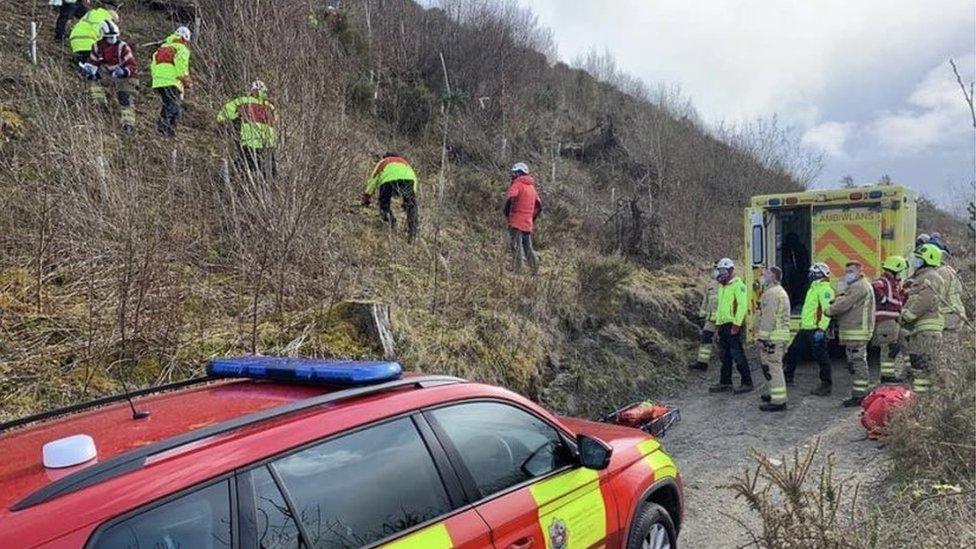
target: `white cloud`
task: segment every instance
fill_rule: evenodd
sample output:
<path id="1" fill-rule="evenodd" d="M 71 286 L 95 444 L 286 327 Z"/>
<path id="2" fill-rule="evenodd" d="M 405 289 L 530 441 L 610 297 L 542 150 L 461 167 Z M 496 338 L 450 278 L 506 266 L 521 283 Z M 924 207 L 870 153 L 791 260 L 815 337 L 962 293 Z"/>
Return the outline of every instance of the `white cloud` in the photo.
<path id="1" fill-rule="evenodd" d="M 590 0 L 520 0 L 538 14 L 543 24 L 553 27 L 561 55 L 568 60 L 592 47 L 609 50 L 617 56 L 620 67 L 652 84 L 663 82 L 680 84 L 707 121 L 729 120 L 738 121 L 779 113 L 786 121 L 809 128 L 824 116 L 822 99 L 856 82 L 866 92 L 868 86 L 888 86 L 920 58 L 926 70 L 933 59 L 959 49 L 959 40 L 971 42 L 976 18 L 971 0 L 819 0 L 815 2 L 784 2 L 780 0 L 620 0 L 597 2 Z"/>
<path id="2" fill-rule="evenodd" d="M 820 150 L 831 157 L 840 158 L 846 158 L 845 144 L 856 127 L 856 123 L 848 122 L 837 122 L 832 121 L 822 123 L 807 130 L 802 137 L 802 144 Z"/>
<path id="3" fill-rule="evenodd" d="M 970 115 L 957 82 L 947 63 L 942 63 L 932 69 L 907 98 L 908 107 L 895 112 L 882 112 L 873 123 L 873 132 L 879 144 L 893 154 L 920 153 L 947 143 L 956 142 L 971 131 Z M 970 55 L 958 59 L 958 65 L 965 81 L 972 81 L 973 77 L 971 70 L 976 63 L 976 56 Z"/>

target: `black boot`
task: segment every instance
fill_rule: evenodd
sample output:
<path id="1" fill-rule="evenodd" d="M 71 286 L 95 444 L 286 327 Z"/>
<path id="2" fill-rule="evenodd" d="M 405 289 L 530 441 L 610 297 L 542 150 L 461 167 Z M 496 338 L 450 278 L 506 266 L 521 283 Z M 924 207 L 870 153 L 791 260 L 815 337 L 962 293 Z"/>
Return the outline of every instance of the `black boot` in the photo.
<path id="1" fill-rule="evenodd" d="M 883 375 L 880 379 L 880 383 L 903 383 L 903 380 L 895 376 Z"/>
<path id="2" fill-rule="evenodd" d="M 747 384 L 742 384 L 735 388 L 733 391 L 734 394 L 744 394 L 753 391 L 754 387 L 750 384 L 746 385 Z"/>
<path id="3" fill-rule="evenodd" d="M 762 402 L 767 403 L 771 402 L 771 396 L 767 394 L 763 394 L 760 398 L 761 398 Z"/>
<path id="4" fill-rule="evenodd" d="M 764 412 L 777 412 L 784 411 L 788 408 L 786 403 L 777 404 L 768 403 L 760 405 L 759 409 Z"/>
<path id="5" fill-rule="evenodd" d="M 708 367 L 708 364 L 703 362 L 698 361 L 693 363 L 689 365 L 689 369 L 694 370 L 702 371 L 706 371 Z"/>
<path id="6" fill-rule="evenodd" d="M 824 397 L 830 395 L 833 387 L 829 384 L 821 383 L 817 388 L 813 389 L 810 393 L 811 395 Z"/>
<path id="7" fill-rule="evenodd" d="M 860 406 L 862 401 L 862 397 L 851 396 L 851 397 L 847 399 L 842 402 L 842 406 L 846 408 Z"/>
<path id="8" fill-rule="evenodd" d="M 733 388 L 732 384 L 724 384 L 721 383 L 713 385 L 709 388 L 709 393 L 719 393 L 732 392 Z"/>

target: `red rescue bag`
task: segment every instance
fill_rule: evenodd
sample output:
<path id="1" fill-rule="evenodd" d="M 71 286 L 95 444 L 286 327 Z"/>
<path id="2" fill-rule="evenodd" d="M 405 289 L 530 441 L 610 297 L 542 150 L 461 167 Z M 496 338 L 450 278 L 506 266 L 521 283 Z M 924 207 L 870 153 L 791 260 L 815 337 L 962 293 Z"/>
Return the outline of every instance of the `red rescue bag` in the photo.
<path id="1" fill-rule="evenodd" d="M 648 401 L 645 401 L 619 412 L 617 416 L 618 423 L 629 426 L 638 427 L 642 424 L 655 420 L 667 414 L 669 410 L 666 406 Z"/>
<path id="2" fill-rule="evenodd" d="M 869 438 L 876 439 L 883 437 L 885 428 L 893 410 L 910 402 L 915 396 L 914 392 L 902 385 L 887 384 L 879 386 L 863 399 L 861 403 L 862 410 L 861 423 L 867 429 Z"/>

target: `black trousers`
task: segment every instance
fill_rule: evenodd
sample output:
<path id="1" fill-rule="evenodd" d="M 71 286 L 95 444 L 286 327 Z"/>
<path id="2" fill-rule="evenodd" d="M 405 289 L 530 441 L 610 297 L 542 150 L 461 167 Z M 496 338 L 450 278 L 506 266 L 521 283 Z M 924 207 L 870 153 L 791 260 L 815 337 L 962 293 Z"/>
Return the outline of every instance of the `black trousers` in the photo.
<path id="1" fill-rule="evenodd" d="M 274 177 L 276 174 L 276 168 L 275 151 L 273 147 L 261 148 L 255 148 L 242 146 L 238 145 L 240 157 L 241 168 L 254 173 L 260 173 L 264 178 Z"/>
<path id="2" fill-rule="evenodd" d="M 831 365 L 826 340 L 818 343 L 814 341 L 815 330 L 799 330 L 790 345 L 784 357 L 784 375 L 787 380 L 793 380 L 797 365 L 808 353 L 812 355 L 819 367 L 819 376 L 822 383 L 828 385 L 832 384 L 831 371 Z"/>
<path id="3" fill-rule="evenodd" d="M 382 219 L 390 224 L 391 228 L 395 228 L 396 220 L 391 210 L 391 204 L 393 196 L 400 196 L 402 200 L 402 206 L 407 216 L 408 236 L 412 241 L 416 236 L 419 228 L 419 216 L 414 189 L 414 182 L 407 180 L 398 180 L 380 184 L 378 204 Z"/>
<path id="4" fill-rule="evenodd" d="M 180 91 L 176 86 L 168 86 L 170 87 L 156 88 L 162 102 L 159 118 L 157 124 L 157 131 L 162 135 L 166 137 L 171 137 L 175 136 L 175 131 L 182 114 Z"/>
<path id="5" fill-rule="evenodd" d="M 745 354 L 742 341 L 742 331 L 734 335 L 731 330 L 732 324 L 718 325 L 718 334 L 719 338 L 718 345 L 721 363 L 720 376 L 720 384 L 732 385 L 732 367 L 734 362 L 740 376 L 741 385 L 752 386 L 751 372 Z"/>
<path id="6" fill-rule="evenodd" d="M 54 29 L 54 37 L 55 41 L 60 42 L 64 40 L 66 34 L 67 24 L 71 18 L 80 19 L 86 14 L 88 10 L 80 0 L 73 3 L 69 3 L 65 2 L 60 5 L 58 9 L 58 15 Z"/>

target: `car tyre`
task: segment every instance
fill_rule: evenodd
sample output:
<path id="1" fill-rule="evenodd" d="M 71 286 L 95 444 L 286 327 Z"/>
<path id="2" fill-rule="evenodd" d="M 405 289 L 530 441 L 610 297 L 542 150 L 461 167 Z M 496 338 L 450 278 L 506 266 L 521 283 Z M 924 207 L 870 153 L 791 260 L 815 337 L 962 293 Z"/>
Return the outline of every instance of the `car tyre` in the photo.
<path id="1" fill-rule="evenodd" d="M 626 549 L 677 549 L 677 535 L 673 521 L 668 512 L 660 505 L 650 502 L 645 502 L 640 508 L 632 525 Z"/>

